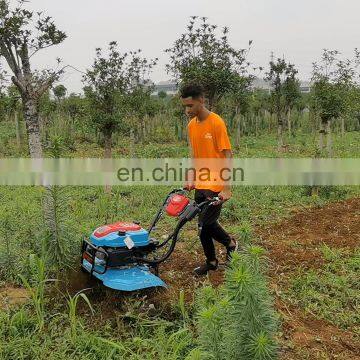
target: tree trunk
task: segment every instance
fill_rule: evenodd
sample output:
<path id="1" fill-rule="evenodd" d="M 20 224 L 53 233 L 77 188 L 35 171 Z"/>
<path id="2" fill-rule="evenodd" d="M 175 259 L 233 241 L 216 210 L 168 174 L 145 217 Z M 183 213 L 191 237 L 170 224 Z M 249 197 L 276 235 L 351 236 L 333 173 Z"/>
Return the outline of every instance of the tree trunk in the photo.
<path id="1" fill-rule="evenodd" d="M 175 121 L 175 127 L 174 125 L 175 134 L 177 141 L 179 139 L 178 132 L 178 123 L 179 122 Z"/>
<path id="2" fill-rule="evenodd" d="M 320 122 L 319 140 L 319 151 L 321 152 L 323 150 L 324 146 L 324 137 L 325 129 L 323 121 Z"/>
<path id="3" fill-rule="evenodd" d="M 143 142 L 145 140 L 147 136 L 146 131 L 146 127 L 145 120 L 143 120 L 142 125 L 142 130 L 141 128 L 142 134 L 142 138 Z"/>
<path id="4" fill-rule="evenodd" d="M 317 124 L 315 123 L 317 123 L 315 114 L 313 112 L 311 108 L 309 111 L 309 121 L 312 133 L 315 134 L 316 134 L 317 128 Z"/>
<path id="5" fill-rule="evenodd" d="M 14 119 L 16 131 L 16 139 L 18 148 L 20 149 L 22 145 L 22 138 L 21 134 L 20 123 L 18 113 L 15 109 L 14 115 Z"/>
<path id="6" fill-rule="evenodd" d="M 112 157 L 112 132 L 111 130 L 107 130 L 103 132 L 104 136 L 104 158 L 107 159 L 111 159 Z M 111 193 L 111 185 L 107 184 L 106 186 L 105 184 L 105 194 L 106 192 L 109 196 Z"/>
<path id="7" fill-rule="evenodd" d="M 208 97 L 208 102 L 207 106 L 209 110 L 214 112 L 216 111 L 217 99 L 216 94 L 210 94 Z"/>
<path id="8" fill-rule="evenodd" d="M 328 120 L 326 126 L 327 126 L 326 130 L 327 138 L 327 148 L 328 156 L 331 157 L 332 155 L 332 145 L 331 128 L 331 120 Z"/>
<path id="9" fill-rule="evenodd" d="M 255 114 L 255 135 L 257 138 L 258 134 L 258 114 Z"/>
<path id="10" fill-rule="evenodd" d="M 235 143 L 235 147 L 238 148 L 240 147 L 241 129 L 241 117 L 239 120 L 237 117 L 236 128 L 236 134 Z"/>
<path id="11" fill-rule="evenodd" d="M 41 141 L 39 123 L 39 116 L 36 101 L 30 98 L 23 98 L 24 117 L 27 131 L 28 139 L 29 151 L 31 158 L 41 158 L 43 154 L 42 146 Z"/>
<path id="12" fill-rule="evenodd" d="M 311 196 L 314 197 L 318 197 L 319 195 L 319 190 L 320 190 L 319 186 L 312 186 L 311 191 Z"/>
<path id="13" fill-rule="evenodd" d="M 344 137 L 345 133 L 345 124 L 344 117 L 341 117 L 341 136 Z"/>
<path id="14" fill-rule="evenodd" d="M 273 114 L 271 113 L 269 114 L 268 123 L 268 133 L 271 134 L 272 124 L 273 118 Z"/>
<path id="15" fill-rule="evenodd" d="M 287 113 L 287 118 L 288 130 L 288 134 L 290 140 L 291 137 L 292 126 L 291 121 L 291 109 L 289 109 Z"/>
<path id="16" fill-rule="evenodd" d="M 321 120 L 320 124 L 319 139 L 319 151 L 315 153 L 315 158 L 320 158 L 321 156 L 321 152 L 323 148 L 323 142 L 324 128 L 322 120 Z M 319 195 L 320 190 L 319 186 L 315 185 L 312 185 L 311 188 L 311 196 L 314 197 L 318 197 Z M 314 121 L 316 119 L 315 115 L 314 117 Z"/>
<path id="17" fill-rule="evenodd" d="M 278 136 L 278 151 L 281 151 L 283 147 L 283 127 L 282 123 L 279 123 L 278 126 L 278 132 L 277 130 Z"/>
<path id="18" fill-rule="evenodd" d="M 277 130 L 278 140 L 278 151 L 282 151 L 283 145 L 283 121 L 280 114 L 277 115 L 278 119 L 278 126 Z"/>
<path id="19" fill-rule="evenodd" d="M 37 101 L 28 97 L 23 97 L 23 108 L 24 116 L 28 138 L 28 143 L 29 151 L 31 158 L 43 158 L 43 152 L 40 134 L 39 121 L 39 116 L 36 102 Z M 56 211 L 52 191 L 52 187 L 45 184 L 45 192 L 43 200 L 43 209 L 44 219 L 51 236 L 52 241 L 57 241 L 56 226 Z"/>
<path id="20" fill-rule="evenodd" d="M 112 133 L 109 131 L 105 131 L 104 134 L 104 158 L 107 159 L 111 158 L 112 156 Z"/>
<path id="21" fill-rule="evenodd" d="M 131 127 L 130 132 L 130 157 L 133 158 L 135 153 L 135 142 L 134 131 Z"/>

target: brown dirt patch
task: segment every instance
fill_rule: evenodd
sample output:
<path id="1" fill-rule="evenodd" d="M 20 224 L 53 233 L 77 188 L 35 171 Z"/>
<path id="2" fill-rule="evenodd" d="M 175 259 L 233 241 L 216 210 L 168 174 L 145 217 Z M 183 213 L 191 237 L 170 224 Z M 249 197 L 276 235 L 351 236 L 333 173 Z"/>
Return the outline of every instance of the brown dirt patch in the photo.
<path id="1" fill-rule="evenodd" d="M 215 286 L 217 286 L 223 283 L 224 275 L 224 269 L 221 264 L 218 271 L 211 271 L 207 277 L 202 277 L 200 278 L 193 275 L 192 271 L 204 261 L 204 256 L 202 250 L 197 243 L 196 249 L 188 249 L 185 243 L 179 243 L 172 257 L 160 267 L 160 277 L 170 286 L 168 290 L 162 294 L 162 297 L 166 297 L 166 300 L 171 302 L 178 299 L 180 289 L 184 291 L 187 302 L 193 302 L 195 293 L 195 289 L 207 282 Z M 222 250 L 218 249 L 220 262 L 224 262 L 224 258 L 225 254 Z"/>
<path id="2" fill-rule="evenodd" d="M 283 285 L 286 286 L 288 278 L 300 268 L 308 269 L 321 267 L 324 262 L 320 248 L 324 243 L 331 248 L 340 248 L 352 251 L 360 246 L 360 198 L 356 198 L 331 204 L 321 208 L 313 208 L 306 211 L 296 211 L 290 218 L 273 225 L 258 227 L 256 231 L 262 243 L 269 251 L 271 285 L 277 295 Z M 339 329 L 326 321 L 317 319 L 301 310 L 285 303 L 277 296 L 276 306 L 283 318 L 283 336 L 282 340 L 284 345 L 282 359 L 360 359 L 360 346 L 359 339 L 353 333 Z M 289 346 L 285 346 L 288 341 Z"/>
<path id="3" fill-rule="evenodd" d="M 30 296 L 29 292 L 26 289 L 7 286 L 8 287 L 0 288 L 0 309 L 4 309 L 7 310 L 13 307 L 19 306 L 24 304 L 29 300 Z"/>
<path id="4" fill-rule="evenodd" d="M 322 208 L 313 208 L 306 211 L 298 211 L 290 218 L 270 226 L 262 226 L 257 229 L 257 235 L 261 238 L 261 243 L 269 250 L 269 254 L 273 264 L 274 275 L 279 275 L 285 271 L 297 270 L 299 266 L 305 268 L 312 268 L 319 267 L 324 263 L 319 248 L 325 244 L 331 247 L 342 248 L 352 250 L 360 245 L 360 198 L 355 198 L 346 201 L 330 204 Z"/>
<path id="5" fill-rule="evenodd" d="M 296 359 L 341 359 L 345 360 L 352 359 L 360 359 L 360 343 L 354 334 L 348 331 L 344 331 L 331 324 L 326 321 L 317 319 L 310 315 L 306 314 L 301 310 L 292 306 L 289 306 L 281 300 L 277 299 L 276 304 L 277 311 L 281 314 L 283 335 L 280 341 L 282 345 L 281 359 L 285 360 Z"/>

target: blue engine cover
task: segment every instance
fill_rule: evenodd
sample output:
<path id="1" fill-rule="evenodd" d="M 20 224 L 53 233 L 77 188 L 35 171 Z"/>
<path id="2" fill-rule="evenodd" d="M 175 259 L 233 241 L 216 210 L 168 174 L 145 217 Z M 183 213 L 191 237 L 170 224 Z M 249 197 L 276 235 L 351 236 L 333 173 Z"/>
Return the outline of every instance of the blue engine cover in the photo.
<path id="1" fill-rule="evenodd" d="M 150 270 L 147 266 L 143 265 L 144 266 L 138 266 L 126 268 L 119 268 L 109 269 L 103 274 L 93 272 L 93 276 L 97 278 L 102 281 L 104 286 L 117 290 L 128 291 L 133 291 L 147 288 L 156 287 L 167 287 L 167 285 L 159 278 L 150 272 Z M 91 264 L 84 260 L 83 261 L 83 268 L 89 272 L 91 271 Z M 104 271 L 100 266 L 99 271 Z"/>
<path id="2" fill-rule="evenodd" d="M 91 234 L 90 239 L 91 243 L 96 246 L 119 247 L 127 247 L 124 241 L 126 237 L 130 237 L 133 242 L 135 247 L 145 246 L 149 244 L 149 236 L 148 231 L 142 228 L 138 225 L 132 223 L 116 222 L 118 223 L 103 226 L 97 229 Z"/>
<path id="3" fill-rule="evenodd" d="M 165 283 L 159 278 L 150 272 L 150 268 L 145 265 L 136 265 L 112 268 L 105 268 L 105 261 L 95 255 L 94 259 L 95 267 L 85 258 L 82 259 L 82 267 L 87 271 L 97 278 L 102 281 L 105 286 L 116 290 L 131 291 L 153 287 L 167 287 Z M 118 248 L 127 246 L 124 241 L 129 236 L 133 242 L 135 247 L 145 246 L 149 244 L 149 233 L 138 225 L 131 223 L 118 222 L 114 224 L 102 226 L 95 230 L 90 237 L 90 242 L 94 245 L 100 247 L 111 247 Z"/>

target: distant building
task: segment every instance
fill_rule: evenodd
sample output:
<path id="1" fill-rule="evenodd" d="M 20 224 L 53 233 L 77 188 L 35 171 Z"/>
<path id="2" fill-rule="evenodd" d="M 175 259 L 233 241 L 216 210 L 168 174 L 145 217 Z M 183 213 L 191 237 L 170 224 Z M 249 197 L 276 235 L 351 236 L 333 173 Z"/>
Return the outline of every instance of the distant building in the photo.
<path id="1" fill-rule="evenodd" d="M 268 92 L 266 93 L 270 93 L 272 89 L 272 86 L 269 81 L 264 80 L 260 78 L 255 78 L 252 83 L 250 87 L 253 90 L 262 90 Z M 308 81 L 300 81 L 300 92 L 303 93 L 310 93 L 311 89 L 311 83 Z"/>
<path id="2" fill-rule="evenodd" d="M 165 92 L 168 96 L 172 96 L 178 93 L 178 85 L 173 81 L 169 80 L 167 81 L 162 81 L 157 84 L 154 85 L 154 89 L 152 95 L 156 96 L 157 95 L 161 92 Z"/>
<path id="3" fill-rule="evenodd" d="M 301 93 L 310 93 L 311 89 L 311 82 L 307 81 L 301 81 L 300 84 L 300 89 Z"/>
<path id="4" fill-rule="evenodd" d="M 172 96 L 178 93 L 179 88 L 175 81 L 170 80 L 166 81 L 161 81 L 156 84 L 152 84 L 153 88 L 152 96 L 157 96 L 161 92 L 165 92 L 168 96 Z M 272 86 L 269 81 L 264 80 L 260 78 L 254 78 L 250 87 L 253 90 L 262 90 L 270 93 L 272 89 Z M 300 81 L 300 93 L 310 93 L 311 89 L 311 83 L 308 81 Z"/>
<path id="5" fill-rule="evenodd" d="M 269 94 L 272 88 L 271 84 L 269 82 L 259 78 L 254 78 L 250 86 L 250 89 L 253 90 L 262 90 L 268 92 Z"/>

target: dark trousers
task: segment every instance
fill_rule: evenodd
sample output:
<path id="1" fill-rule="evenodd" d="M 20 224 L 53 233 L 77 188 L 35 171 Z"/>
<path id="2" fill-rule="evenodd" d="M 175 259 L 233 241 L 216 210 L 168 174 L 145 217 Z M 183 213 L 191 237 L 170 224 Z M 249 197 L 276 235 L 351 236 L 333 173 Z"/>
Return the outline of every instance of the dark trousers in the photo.
<path id="1" fill-rule="evenodd" d="M 205 255 L 208 261 L 215 261 L 216 257 L 215 248 L 213 240 L 217 241 L 226 247 L 231 243 L 231 238 L 229 234 L 224 230 L 218 222 L 218 219 L 220 215 L 222 204 L 218 205 L 211 205 L 202 212 L 199 216 L 199 235 Z M 196 189 L 195 194 L 195 199 L 196 203 L 200 203 L 204 201 L 209 198 L 213 198 L 219 194 L 210 190 Z"/>

